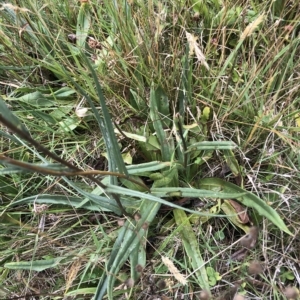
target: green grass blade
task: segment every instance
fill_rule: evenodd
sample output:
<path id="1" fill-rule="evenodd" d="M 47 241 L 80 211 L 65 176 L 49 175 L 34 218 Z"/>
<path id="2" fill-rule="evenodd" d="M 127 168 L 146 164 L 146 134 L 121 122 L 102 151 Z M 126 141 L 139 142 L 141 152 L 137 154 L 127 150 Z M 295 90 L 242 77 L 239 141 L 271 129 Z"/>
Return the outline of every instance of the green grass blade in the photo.
<path id="1" fill-rule="evenodd" d="M 0 169 L 0 175 L 6 175 L 13 174 L 24 173 L 28 172 L 27 169 L 22 169 L 18 167 L 8 167 Z"/>
<path id="2" fill-rule="evenodd" d="M 108 293 L 107 289 L 109 276 L 111 276 L 110 270 L 112 265 L 118 254 L 121 245 L 126 233 L 127 227 L 123 226 L 118 232 L 118 236 L 115 242 L 111 252 L 110 257 L 106 265 L 106 268 L 107 272 L 103 274 L 98 284 L 93 300 L 101 300 L 106 293 Z"/>
<path id="3" fill-rule="evenodd" d="M 189 56 L 189 46 L 187 42 L 185 53 L 182 60 L 182 67 L 181 84 L 181 88 L 178 95 L 177 102 L 177 111 L 179 112 L 180 116 L 184 116 L 185 110 L 186 110 L 186 106 L 191 104 L 192 94 L 192 69 Z"/>
<path id="4" fill-rule="evenodd" d="M 60 164 L 40 164 L 26 163 L 21 161 L 13 160 L 7 157 L 0 155 L 0 161 L 4 164 L 15 166 L 11 170 L 19 170 L 20 172 L 24 172 L 25 170 L 29 172 L 35 172 L 48 175 L 52 175 L 59 176 L 64 175 L 63 173 L 65 172 L 72 173 L 72 169 L 69 168 Z M 0 169 L 0 175 L 1 173 L 2 172 L 6 172 L 6 169 Z M 11 168 L 7 168 L 8 170 Z"/>
<path id="5" fill-rule="evenodd" d="M 21 144 L 18 139 L 14 136 L 5 132 L 4 133 L 1 129 L 0 132 L 0 136 L 2 136 L 12 141 L 17 144 Z"/>

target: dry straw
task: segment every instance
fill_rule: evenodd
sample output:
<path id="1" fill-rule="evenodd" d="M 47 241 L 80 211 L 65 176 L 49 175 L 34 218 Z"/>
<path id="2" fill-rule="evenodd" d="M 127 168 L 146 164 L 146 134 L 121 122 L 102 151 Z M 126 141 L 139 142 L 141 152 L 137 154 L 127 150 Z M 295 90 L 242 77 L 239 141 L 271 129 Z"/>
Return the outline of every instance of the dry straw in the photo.
<path id="1" fill-rule="evenodd" d="M 241 41 L 245 39 L 247 37 L 251 35 L 264 20 L 265 16 L 266 15 L 262 14 L 255 20 L 247 26 L 241 35 L 240 40 Z"/>
<path id="2" fill-rule="evenodd" d="M 194 54 L 194 52 L 199 62 L 204 65 L 207 70 L 209 70 L 209 67 L 206 61 L 205 55 L 204 54 L 200 48 L 200 47 L 197 41 L 198 38 L 191 34 L 186 31 L 186 36 L 189 46 L 189 54 L 190 56 Z"/>
<path id="3" fill-rule="evenodd" d="M 186 279 L 179 271 L 170 259 L 167 257 L 162 256 L 162 261 L 169 270 L 172 275 L 174 276 L 177 281 L 184 285 L 188 284 Z"/>

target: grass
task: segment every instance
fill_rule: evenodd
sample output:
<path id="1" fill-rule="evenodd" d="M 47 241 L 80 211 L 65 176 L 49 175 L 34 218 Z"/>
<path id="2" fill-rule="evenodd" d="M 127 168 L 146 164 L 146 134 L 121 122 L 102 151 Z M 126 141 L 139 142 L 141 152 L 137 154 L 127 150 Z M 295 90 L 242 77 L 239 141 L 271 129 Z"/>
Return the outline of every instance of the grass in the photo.
<path id="1" fill-rule="evenodd" d="M 294 1 L 167 1 L 68 1 L 38 1 L 20 0 L 0 5 L 0 61 L 0 123 L 1 152 L 0 187 L 1 196 L 0 299 L 37 298 L 46 299 L 297 299 L 299 284 L 299 133 L 300 120 L 299 99 L 299 4 Z M 243 247 L 249 239 L 253 246 Z"/>

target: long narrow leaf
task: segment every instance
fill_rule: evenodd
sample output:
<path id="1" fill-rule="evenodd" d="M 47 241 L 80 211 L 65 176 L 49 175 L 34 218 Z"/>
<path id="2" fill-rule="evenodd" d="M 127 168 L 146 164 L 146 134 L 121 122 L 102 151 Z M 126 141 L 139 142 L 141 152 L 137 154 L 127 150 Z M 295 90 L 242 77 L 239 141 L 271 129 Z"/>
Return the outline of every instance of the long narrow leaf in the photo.
<path id="1" fill-rule="evenodd" d="M 130 190 L 122 187 L 110 185 L 107 188 L 107 192 L 114 192 L 115 194 L 119 194 L 124 196 L 135 197 L 139 199 L 143 199 L 148 200 L 169 206 L 170 207 L 182 209 L 187 212 L 202 216 L 209 216 L 211 217 L 222 216 L 220 215 L 206 213 L 203 213 L 199 211 L 192 210 L 184 207 L 182 207 L 173 203 L 160 198 L 152 195 L 150 194 L 143 193 L 136 191 Z M 207 197 L 205 196 L 201 196 L 201 193 L 197 193 L 199 197 Z"/>
<path id="2" fill-rule="evenodd" d="M 160 111 L 160 102 L 159 104 L 160 99 L 158 99 L 159 95 L 159 94 L 156 89 L 155 91 L 154 85 L 151 86 L 150 97 L 150 116 L 152 120 L 154 128 L 156 132 L 158 139 L 160 143 L 160 148 L 163 162 L 164 161 L 170 161 L 174 151 L 174 146 L 173 139 L 168 137 L 165 132 L 164 129 L 163 123 L 161 119 L 163 118 L 167 118 L 169 116 L 163 115 L 163 111 Z"/>
<path id="3" fill-rule="evenodd" d="M 108 299 L 113 300 L 113 295 L 112 293 L 116 275 L 124 264 L 128 258 L 131 253 L 140 247 L 140 243 L 144 240 L 147 230 L 146 226 L 150 224 L 155 217 L 159 208 L 161 204 L 148 201 L 144 201 L 141 206 L 141 218 L 134 227 L 131 222 L 126 222 L 124 226 L 120 232 L 119 231 L 119 236 L 114 245 L 114 247 L 109 260 L 106 267 L 107 269 L 107 274 L 104 274 L 101 279 L 97 288 L 97 291 L 95 295 L 94 300 L 99 300 L 103 299 L 103 297 L 107 292 Z"/>
<path id="4" fill-rule="evenodd" d="M 127 166 L 127 170 L 129 174 L 134 175 L 142 174 L 144 173 L 156 171 L 169 167 L 170 167 L 171 163 L 170 162 L 166 162 L 152 161 L 152 162 L 135 165 Z"/>
<path id="5" fill-rule="evenodd" d="M 13 166 L 6 169 L 10 170 L 8 169 L 14 170 L 18 170 L 21 172 L 25 171 L 25 170 L 29 172 L 34 172 L 51 175 L 51 174 L 60 176 L 60 173 L 62 176 L 64 172 L 68 172 L 72 173 L 72 169 L 69 168 L 60 164 L 39 164 L 27 163 L 20 161 L 14 160 L 4 156 L 0 155 L 0 161 L 4 164 L 11 165 Z M 5 169 L 1 170 L 0 168 L 0 174 L 5 171 Z"/>
<path id="6" fill-rule="evenodd" d="M 209 286 L 208 277 L 204 265 L 205 265 L 200 252 L 197 240 L 192 227 L 189 221 L 189 219 L 186 215 L 184 211 L 177 209 L 173 211 L 176 224 L 181 228 L 180 232 L 186 253 L 190 260 L 189 260 L 192 266 L 193 270 L 197 270 L 196 274 L 198 282 L 201 288 L 207 291 L 211 290 Z"/>
<path id="7" fill-rule="evenodd" d="M 29 135 L 29 133 L 26 128 L 20 120 L 9 110 L 2 97 L 0 95 L 0 117 L 2 118 L 8 123 L 12 124 L 27 135 Z"/>
<path id="8" fill-rule="evenodd" d="M 3 267 L 14 270 L 26 270 L 39 271 L 43 271 L 47 269 L 56 267 L 65 257 L 59 257 L 57 258 L 45 260 L 28 261 L 23 261 L 6 263 Z"/>
<path id="9" fill-rule="evenodd" d="M 182 197 L 187 197 L 200 198 L 198 197 L 207 198 L 215 198 L 228 199 L 235 198 L 239 197 L 243 195 L 243 193 L 246 194 L 246 192 L 230 192 L 232 193 L 226 192 L 228 193 L 221 191 L 221 192 L 202 189 L 185 188 L 177 187 L 179 188 L 171 187 L 167 187 L 165 188 L 152 188 L 151 191 L 152 194 L 158 197 L 175 197 L 173 196 Z"/>
<path id="10" fill-rule="evenodd" d="M 83 48 L 86 42 L 86 38 L 87 38 L 91 23 L 91 18 L 89 8 L 90 10 L 90 4 L 87 2 L 82 2 L 78 15 L 77 22 L 76 39 L 76 43 L 79 48 Z"/>
<path id="11" fill-rule="evenodd" d="M 205 142 L 201 142 L 195 143 L 193 144 L 188 147 L 188 152 L 198 150 L 218 150 L 225 149 L 230 150 L 236 148 L 236 144 L 230 141 L 203 141 Z"/>
<path id="12" fill-rule="evenodd" d="M 236 197 L 237 200 L 243 204 L 248 207 L 254 208 L 258 213 L 267 218 L 275 225 L 280 229 L 288 234 L 293 235 L 286 226 L 283 221 L 275 210 L 264 201 L 252 193 L 245 190 L 233 184 L 217 178 L 208 178 L 200 180 L 200 187 L 212 191 L 221 191 L 227 193 L 241 193 L 239 197 Z"/>
<path id="13" fill-rule="evenodd" d="M 80 86 L 76 84 L 80 91 L 86 98 L 90 105 L 98 123 L 104 139 L 106 145 L 106 149 L 109 156 L 109 171 L 117 171 L 124 174 L 128 175 L 128 173 L 124 163 L 114 131 L 113 124 L 108 110 L 106 104 L 104 96 L 95 71 L 91 65 L 89 61 L 83 53 L 83 58 L 91 73 L 94 80 L 99 101 L 102 109 L 103 117 L 101 117 L 93 102 L 91 98 Z M 112 181 L 115 183 L 117 181 Z"/>
<path id="14" fill-rule="evenodd" d="M 81 206 L 82 198 L 78 197 L 61 195 L 50 195 L 44 194 L 42 195 L 36 195 L 24 198 L 10 203 L 9 207 L 31 203 L 44 204 L 66 205 L 71 206 L 75 208 L 81 207 L 88 210 L 93 211 L 101 211 L 105 210 L 110 211 L 118 210 L 118 207 L 105 198 L 106 197 L 96 196 L 88 202 Z"/>

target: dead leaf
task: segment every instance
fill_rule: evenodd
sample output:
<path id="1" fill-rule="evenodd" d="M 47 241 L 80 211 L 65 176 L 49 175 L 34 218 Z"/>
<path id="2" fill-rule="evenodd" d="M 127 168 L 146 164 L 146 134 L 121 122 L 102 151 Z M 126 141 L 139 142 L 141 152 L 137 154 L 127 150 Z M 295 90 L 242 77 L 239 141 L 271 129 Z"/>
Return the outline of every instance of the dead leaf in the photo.
<path id="1" fill-rule="evenodd" d="M 229 200 L 224 200 L 221 206 L 222 211 L 224 212 L 231 221 L 233 223 L 238 227 L 241 228 L 246 234 L 249 230 L 249 226 L 248 226 L 242 222 L 241 221 L 239 217 L 239 213 L 240 211 L 237 212 L 235 207 L 233 206 Z M 241 211 L 243 211 L 242 209 Z"/>
<path id="2" fill-rule="evenodd" d="M 235 210 L 238 215 L 238 221 L 242 224 L 246 224 L 250 221 L 246 211 L 246 208 L 242 205 L 236 201 L 234 200 L 228 200 L 230 204 Z"/>

